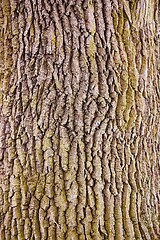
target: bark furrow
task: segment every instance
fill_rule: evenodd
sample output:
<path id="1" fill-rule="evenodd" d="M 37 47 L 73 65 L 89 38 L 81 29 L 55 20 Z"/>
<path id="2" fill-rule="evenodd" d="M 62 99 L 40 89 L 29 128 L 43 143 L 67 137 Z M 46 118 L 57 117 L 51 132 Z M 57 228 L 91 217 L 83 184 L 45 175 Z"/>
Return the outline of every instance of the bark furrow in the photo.
<path id="1" fill-rule="evenodd" d="M 55 0 L 0 0 L 0 113 L 0 239 L 4 240 L 15 239 L 24 240 L 35 239 L 39 240 L 64 239 L 96 240 L 105 239 L 128 240 L 141 239 L 152 240 L 160 238 L 159 223 L 159 208 L 160 196 L 159 192 L 160 176 L 159 172 L 160 128 L 160 95 L 158 69 L 158 0 L 140 0 L 132 1 L 122 0 L 73 0 L 69 1 Z"/>

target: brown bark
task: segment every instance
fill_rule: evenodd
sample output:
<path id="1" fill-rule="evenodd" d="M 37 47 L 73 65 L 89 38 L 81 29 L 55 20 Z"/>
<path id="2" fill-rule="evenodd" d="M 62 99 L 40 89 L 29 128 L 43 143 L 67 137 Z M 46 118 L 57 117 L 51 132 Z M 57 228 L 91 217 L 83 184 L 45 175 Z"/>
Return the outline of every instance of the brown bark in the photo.
<path id="1" fill-rule="evenodd" d="M 4 240 L 15 239 L 21 240 L 38 239 L 96 240 L 107 239 L 125 240 L 144 239 L 151 240 L 160 239 L 159 224 L 159 209 L 160 195 L 159 191 L 160 177 L 159 171 L 160 129 L 160 94 L 158 72 L 158 0 L 137 0 L 133 1 L 121 0 L 64 0 L 0 0 L 0 142 L 0 239 Z"/>

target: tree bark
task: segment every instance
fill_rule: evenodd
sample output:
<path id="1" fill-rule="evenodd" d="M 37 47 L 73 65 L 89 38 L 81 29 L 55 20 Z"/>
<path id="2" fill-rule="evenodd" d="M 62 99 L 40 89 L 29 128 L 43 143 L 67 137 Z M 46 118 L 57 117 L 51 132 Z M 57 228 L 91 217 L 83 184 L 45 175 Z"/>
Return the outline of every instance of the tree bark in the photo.
<path id="1" fill-rule="evenodd" d="M 160 140 L 160 87 L 158 73 L 158 0 L 63 0 L 0 0 L 0 135 L 0 240 L 19 240 L 28 239 L 43 240 L 60 239 L 75 240 L 99 240 L 103 239 L 130 240 L 139 239 L 151 240 L 160 239 L 159 224 L 159 211 L 160 195 L 159 191 L 160 179 Z"/>

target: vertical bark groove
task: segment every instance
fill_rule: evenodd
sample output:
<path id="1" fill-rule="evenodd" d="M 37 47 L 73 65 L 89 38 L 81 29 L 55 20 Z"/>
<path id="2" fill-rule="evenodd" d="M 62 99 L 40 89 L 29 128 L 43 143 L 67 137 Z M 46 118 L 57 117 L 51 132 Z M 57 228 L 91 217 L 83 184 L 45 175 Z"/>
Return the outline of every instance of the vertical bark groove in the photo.
<path id="1" fill-rule="evenodd" d="M 0 0 L 0 126 L 0 239 L 4 240 L 15 239 L 23 240 L 36 239 L 48 240 L 55 239 L 79 239 L 83 240 L 106 239 L 124 239 L 128 240 L 143 239 L 151 240 L 160 238 L 159 225 L 159 183 L 160 179 L 159 170 L 160 103 L 159 99 L 159 78 L 157 69 L 158 61 L 158 0 L 140 0 L 132 1 L 122 0 L 80 0 L 76 1 L 48 0 L 27 0 L 23 1 L 9 0 Z"/>

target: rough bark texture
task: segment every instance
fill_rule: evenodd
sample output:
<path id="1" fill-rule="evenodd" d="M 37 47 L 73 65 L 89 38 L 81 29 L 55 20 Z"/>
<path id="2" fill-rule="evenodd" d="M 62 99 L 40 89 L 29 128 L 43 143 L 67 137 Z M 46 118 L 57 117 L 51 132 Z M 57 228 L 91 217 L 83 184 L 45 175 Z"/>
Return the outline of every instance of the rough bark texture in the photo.
<path id="1" fill-rule="evenodd" d="M 0 240 L 7 240 L 40 239 L 95 240 L 107 239 L 126 240 L 142 239 L 151 240 L 160 239 L 159 231 L 158 206 L 160 199 L 159 189 L 160 181 L 159 167 L 160 135 L 160 92 L 158 74 L 158 0 L 69 0 L 0 0 L 0 142 Z"/>

